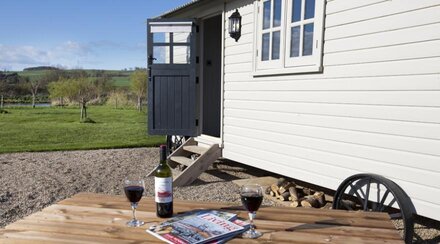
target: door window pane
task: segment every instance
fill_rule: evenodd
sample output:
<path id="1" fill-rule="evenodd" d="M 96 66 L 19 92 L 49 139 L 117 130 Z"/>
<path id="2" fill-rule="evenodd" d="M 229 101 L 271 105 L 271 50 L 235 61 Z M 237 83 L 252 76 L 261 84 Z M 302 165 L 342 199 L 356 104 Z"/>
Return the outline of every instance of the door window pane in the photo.
<path id="1" fill-rule="evenodd" d="M 190 47 L 188 46 L 174 46 L 173 49 L 173 63 L 176 64 L 189 64 L 190 62 Z"/>
<path id="2" fill-rule="evenodd" d="M 270 28 L 270 18 L 271 4 L 271 0 L 264 2 L 263 9 L 263 29 L 267 29 Z"/>
<path id="3" fill-rule="evenodd" d="M 313 51 L 313 33 L 314 27 L 313 22 L 312 24 L 308 24 L 304 25 L 303 42 L 303 56 L 312 55 Z"/>
<path id="4" fill-rule="evenodd" d="M 153 42 L 156 43 L 169 43 L 170 41 L 170 37 L 169 39 L 170 34 L 166 32 L 155 32 L 157 33 L 152 33 L 153 35 Z"/>
<path id="5" fill-rule="evenodd" d="M 296 22 L 301 20 L 301 0 L 293 0 L 292 7 L 292 22 Z"/>
<path id="6" fill-rule="evenodd" d="M 262 37 L 262 61 L 270 60 L 269 59 L 269 49 L 270 37 L 270 33 L 264 33 Z"/>
<path id="7" fill-rule="evenodd" d="M 277 27 L 281 25 L 281 0 L 274 0 L 273 18 L 273 27 Z"/>
<path id="8" fill-rule="evenodd" d="M 277 31 L 272 33 L 272 60 L 274 60 L 279 59 L 280 55 L 280 31 Z"/>
<path id="9" fill-rule="evenodd" d="M 170 47 L 168 46 L 153 46 L 153 57 L 157 60 L 153 60 L 153 63 L 158 64 L 169 64 L 170 62 Z"/>
<path id="10" fill-rule="evenodd" d="M 314 18 L 315 10 L 315 0 L 306 0 L 305 5 L 305 15 L 304 19 L 307 19 Z"/>
<path id="11" fill-rule="evenodd" d="M 190 34 L 192 33 L 184 32 L 175 32 L 177 33 L 173 33 L 173 42 L 176 43 L 189 43 L 190 41 Z"/>
<path id="12" fill-rule="evenodd" d="M 290 53 L 290 57 L 297 57 L 299 56 L 299 52 L 300 34 L 300 26 L 296 26 L 291 28 L 291 34 Z"/>

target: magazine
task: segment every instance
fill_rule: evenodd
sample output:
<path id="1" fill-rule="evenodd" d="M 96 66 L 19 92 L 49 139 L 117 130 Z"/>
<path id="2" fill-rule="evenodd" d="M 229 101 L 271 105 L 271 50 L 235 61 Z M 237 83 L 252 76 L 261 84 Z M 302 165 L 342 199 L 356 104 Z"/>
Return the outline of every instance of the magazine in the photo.
<path id="1" fill-rule="evenodd" d="M 225 236 L 220 239 L 209 242 L 207 243 L 210 244 L 221 244 L 225 243 L 230 240 L 232 239 L 240 233 L 241 233 L 248 230 L 250 227 L 250 223 L 243 221 L 239 219 L 235 218 L 232 222 L 238 225 L 243 227 L 243 230 L 236 233 Z"/>
<path id="2" fill-rule="evenodd" d="M 193 217 L 197 215 L 205 214 L 206 213 L 210 213 L 224 219 L 231 221 L 235 220 L 237 215 L 233 213 L 226 212 L 214 210 L 195 210 L 197 211 L 193 211 L 178 215 L 168 220 L 161 223 L 160 225 L 165 226 L 163 225 L 168 225 L 174 222 L 187 218 Z"/>
<path id="3" fill-rule="evenodd" d="M 237 219 L 235 214 L 217 211 L 201 211 L 195 213 L 178 216 L 162 223 L 147 230 L 147 232 L 169 243 L 187 244 L 216 243 L 223 243 L 246 229 L 246 223 Z M 229 221 L 228 219 L 235 221 L 236 223 Z"/>

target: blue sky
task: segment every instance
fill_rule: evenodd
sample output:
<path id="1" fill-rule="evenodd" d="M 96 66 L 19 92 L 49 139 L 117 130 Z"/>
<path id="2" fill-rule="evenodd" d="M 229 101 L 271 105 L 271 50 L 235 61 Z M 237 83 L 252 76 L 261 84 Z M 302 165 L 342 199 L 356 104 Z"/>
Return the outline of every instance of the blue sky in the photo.
<path id="1" fill-rule="evenodd" d="M 21 70 L 25 67 L 46 65 L 59 66 L 66 68 L 103 69 L 121 69 L 133 67 L 145 67 L 146 59 L 146 31 L 145 22 L 147 18 L 153 17 L 189 1 L 190 0 L 37 0 L 1 0 L 0 9 L 0 70 Z"/>

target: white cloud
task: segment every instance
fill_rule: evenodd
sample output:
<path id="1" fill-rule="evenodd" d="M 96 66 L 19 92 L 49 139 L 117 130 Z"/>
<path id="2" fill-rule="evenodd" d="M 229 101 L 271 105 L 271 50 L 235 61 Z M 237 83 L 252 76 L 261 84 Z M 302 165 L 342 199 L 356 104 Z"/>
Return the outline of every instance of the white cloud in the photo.
<path id="1" fill-rule="evenodd" d="M 122 51 L 131 53 L 136 52 L 142 52 L 146 51 L 146 43 L 141 43 L 131 44 L 106 40 L 95 41 L 86 43 L 82 43 L 71 40 L 58 44 L 48 48 L 42 48 L 32 45 L 2 45 L 0 42 L 0 70 L 21 70 L 27 67 L 38 66 L 53 66 L 70 68 L 89 67 L 101 67 L 108 63 L 108 54 L 115 51 L 119 52 Z M 99 60 L 103 58 L 104 55 L 106 60 Z"/>
<path id="2" fill-rule="evenodd" d="M 89 63 L 88 60 L 93 57 L 93 51 L 86 45 L 71 41 L 67 41 L 47 50 L 28 45 L 19 46 L 5 45 L 0 44 L 0 69 L 19 70 L 31 66 L 44 66 L 48 65 L 55 66 L 62 66 L 70 68 L 77 67 L 85 63 Z"/>

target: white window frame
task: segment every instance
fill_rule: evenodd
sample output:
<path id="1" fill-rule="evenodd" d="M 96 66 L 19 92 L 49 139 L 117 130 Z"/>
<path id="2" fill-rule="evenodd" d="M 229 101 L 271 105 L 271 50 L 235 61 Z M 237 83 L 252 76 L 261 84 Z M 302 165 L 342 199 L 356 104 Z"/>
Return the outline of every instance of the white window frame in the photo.
<path id="1" fill-rule="evenodd" d="M 258 11 L 260 14 L 260 18 L 258 19 L 259 33 L 257 36 L 257 48 L 258 52 L 257 65 L 257 69 L 261 70 L 277 68 L 281 68 L 283 66 L 283 62 L 285 53 L 284 49 L 285 33 L 285 10 L 284 12 L 285 6 L 285 0 L 281 0 L 281 17 L 280 22 L 281 20 L 280 26 L 276 27 L 273 27 L 273 23 L 274 1 L 276 0 L 262 0 L 260 6 L 258 6 Z M 276 60 L 272 60 L 272 47 L 273 33 L 280 30 L 280 50 L 279 59 Z M 262 39 L 264 33 L 270 33 L 269 38 L 269 60 L 262 61 Z M 263 29 L 263 25 L 264 17 L 263 19 L 264 11 L 264 3 L 269 1 L 271 2 L 270 23 L 270 27 L 267 29 Z"/>
<path id="2" fill-rule="evenodd" d="M 301 19 L 300 23 L 301 27 L 301 36 L 304 34 L 302 29 L 305 24 L 314 22 L 313 41 L 313 55 L 302 56 L 302 36 L 301 38 L 300 47 L 300 57 L 290 57 L 290 48 L 291 26 L 298 25 L 299 22 L 291 23 L 293 0 L 282 0 L 282 12 L 280 40 L 280 59 L 275 61 L 274 60 L 262 61 L 262 34 L 274 28 L 267 29 L 263 31 L 263 8 L 265 0 L 261 0 L 257 2 L 257 5 L 258 10 L 255 17 L 257 21 L 256 30 L 256 46 L 254 56 L 254 76 L 268 75 L 287 74 L 303 73 L 318 72 L 322 72 L 322 66 L 323 34 L 324 30 L 325 0 L 315 0 L 315 11 L 314 18 L 310 19 L 304 20 L 305 8 L 305 0 L 302 0 L 301 9 Z M 270 43 L 270 49 L 272 48 L 272 36 L 271 34 Z M 271 13 L 271 22 L 272 20 L 273 10 Z M 269 55 L 271 55 L 271 50 L 270 50 Z"/>

